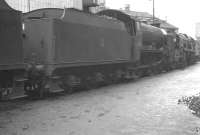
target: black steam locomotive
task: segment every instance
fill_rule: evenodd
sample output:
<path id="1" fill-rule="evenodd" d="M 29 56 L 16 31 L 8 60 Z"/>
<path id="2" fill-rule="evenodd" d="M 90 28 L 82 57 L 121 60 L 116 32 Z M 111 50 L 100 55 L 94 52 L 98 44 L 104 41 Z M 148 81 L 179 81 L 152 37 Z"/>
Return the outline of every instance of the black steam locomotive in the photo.
<path id="1" fill-rule="evenodd" d="M 73 9 L 40 9 L 23 14 L 10 8 L 4 1 L 0 6 L 0 32 L 1 36 L 0 41 L 1 45 L 0 70 L 0 97 L 4 98 L 14 91 L 18 82 L 23 82 L 24 91 L 26 95 L 31 96 L 43 97 L 45 94 L 50 92 L 58 87 L 63 89 L 69 93 L 73 92 L 76 88 L 88 88 L 106 84 L 115 83 L 140 77 L 154 73 L 158 73 L 164 70 L 167 71 L 176 68 L 184 67 L 195 62 L 195 41 L 190 37 L 184 34 L 175 34 L 169 35 L 161 29 L 156 27 L 138 22 L 125 13 L 115 10 L 105 10 L 95 14 L 87 13 Z"/>

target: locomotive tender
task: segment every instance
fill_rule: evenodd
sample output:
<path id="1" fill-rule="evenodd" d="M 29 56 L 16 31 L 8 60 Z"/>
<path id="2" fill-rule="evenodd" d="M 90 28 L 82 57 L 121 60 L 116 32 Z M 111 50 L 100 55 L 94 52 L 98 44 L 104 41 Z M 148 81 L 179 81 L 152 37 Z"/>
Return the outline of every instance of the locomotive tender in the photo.
<path id="1" fill-rule="evenodd" d="M 47 78 L 57 78 L 59 85 L 67 91 L 71 90 L 78 85 L 89 85 L 86 83 L 94 83 L 103 81 L 103 78 L 110 78 L 120 72 L 119 75 L 126 71 L 129 65 L 134 65 L 140 58 L 138 53 L 142 44 L 134 38 L 142 33 L 136 32 L 135 27 L 136 22 L 128 16 L 117 11 L 115 11 L 119 18 L 115 19 L 110 19 L 96 15 L 86 13 L 73 9 L 66 9 L 63 15 L 58 18 L 53 18 L 39 17 L 39 19 L 25 19 L 24 23 L 25 27 L 24 33 L 25 37 L 24 39 L 25 49 L 28 57 L 26 58 L 29 62 L 34 59 L 33 63 L 43 66 L 44 73 Z M 29 81 L 25 84 L 25 90 L 28 93 L 35 91 L 34 89 L 42 86 L 44 79 L 39 79 L 36 76 L 37 79 Z M 38 80 L 42 81 L 38 82 Z"/>
<path id="2" fill-rule="evenodd" d="M 2 1 L 0 1 L 0 48 L 1 46 L 0 53 L 0 98 L 4 96 L 2 95 L 6 95 L 10 94 L 14 86 L 14 81 L 20 80 L 23 78 L 23 74 L 25 70 L 25 65 L 23 60 L 24 60 L 22 39 L 21 32 L 22 34 L 21 23 L 21 16 L 22 16 L 21 12 L 14 10 L 8 6 L 6 2 Z"/>
<path id="3" fill-rule="evenodd" d="M 1 54 L 3 55 L 0 59 L 0 72 L 4 74 L 1 79 L 1 87 L 0 92 L 2 97 L 9 93 L 8 90 L 14 88 L 16 80 L 24 80 L 24 90 L 27 95 L 43 97 L 45 93 L 52 91 L 55 86 L 63 89 L 67 92 L 71 93 L 78 87 L 84 88 L 93 87 L 104 84 L 119 82 L 150 74 L 153 72 L 160 72 L 171 68 L 175 68 L 179 65 L 185 65 L 193 60 L 193 56 L 195 53 L 195 45 L 192 39 L 185 35 L 169 35 L 159 28 L 138 22 L 126 14 L 116 10 L 105 10 L 95 14 L 87 13 L 73 9 L 40 9 L 23 14 L 22 23 L 20 19 L 21 15 L 18 11 L 12 10 L 5 2 L 1 3 L 0 15 L 4 14 L 3 10 L 6 6 L 6 13 L 9 13 L 9 18 L 16 18 L 12 23 L 5 24 L 14 24 L 12 27 L 8 25 L 9 35 L 4 35 L 5 31 L 0 32 L 6 38 L 1 38 Z M 2 22 L 7 21 L 5 17 L 0 17 Z M 16 17 L 12 17 L 10 12 L 15 13 Z M 10 78 L 5 81 L 4 78 Z"/>

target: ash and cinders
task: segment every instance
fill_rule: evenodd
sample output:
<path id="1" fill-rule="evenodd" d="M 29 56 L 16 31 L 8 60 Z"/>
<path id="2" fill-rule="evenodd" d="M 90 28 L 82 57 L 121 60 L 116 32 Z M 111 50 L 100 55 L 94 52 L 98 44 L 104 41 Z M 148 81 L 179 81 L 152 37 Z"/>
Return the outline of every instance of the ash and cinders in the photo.
<path id="1" fill-rule="evenodd" d="M 178 104 L 183 104 L 187 106 L 188 106 L 188 107 L 192 112 L 193 114 L 200 118 L 200 93 L 197 94 L 192 96 L 185 96 L 178 100 Z"/>

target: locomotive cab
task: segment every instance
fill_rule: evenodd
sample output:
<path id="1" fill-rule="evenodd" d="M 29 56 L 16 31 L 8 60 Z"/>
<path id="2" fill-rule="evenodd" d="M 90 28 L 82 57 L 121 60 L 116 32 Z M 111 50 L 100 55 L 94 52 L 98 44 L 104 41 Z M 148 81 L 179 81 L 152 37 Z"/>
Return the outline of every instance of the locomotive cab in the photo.
<path id="1" fill-rule="evenodd" d="M 132 39 L 131 48 L 131 62 L 136 63 L 136 65 L 140 63 L 141 56 L 142 42 L 142 27 L 140 22 L 138 22 L 133 18 L 129 15 L 120 11 L 109 9 L 108 10 L 104 10 L 97 13 L 97 14 L 101 16 L 105 16 L 109 17 L 114 18 L 121 21 L 125 24 L 126 30 L 128 32 Z"/>

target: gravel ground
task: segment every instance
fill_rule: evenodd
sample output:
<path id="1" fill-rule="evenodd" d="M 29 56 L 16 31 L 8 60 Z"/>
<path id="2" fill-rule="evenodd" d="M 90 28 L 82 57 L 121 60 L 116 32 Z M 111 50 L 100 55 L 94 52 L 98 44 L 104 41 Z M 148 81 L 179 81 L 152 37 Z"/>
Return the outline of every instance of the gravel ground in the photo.
<path id="1" fill-rule="evenodd" d="M 6 102 L 0 103 L 0 135 L 196 135 L 200 134 L 200 119 L 191 113 L 187 106 L 178 104 L 179 99 L 184 96 L 190 96 L 200 92 L 200 63 L 196 64 L 183 70 L 176 70 L 169 73 L 164 73 L 156 76 L 148 77 L 130 83 L 111 86 L 89 91 L 81 92 L 68 96 L 57 96 L 42 100 L 32 101 L 22 100 L 24 101 Z"/>

